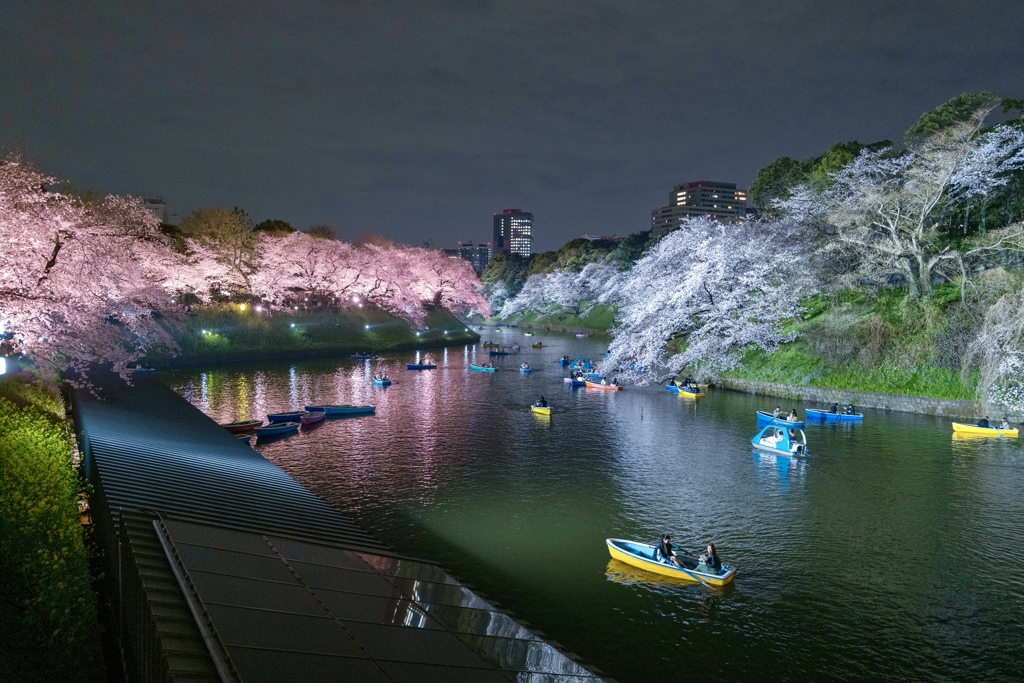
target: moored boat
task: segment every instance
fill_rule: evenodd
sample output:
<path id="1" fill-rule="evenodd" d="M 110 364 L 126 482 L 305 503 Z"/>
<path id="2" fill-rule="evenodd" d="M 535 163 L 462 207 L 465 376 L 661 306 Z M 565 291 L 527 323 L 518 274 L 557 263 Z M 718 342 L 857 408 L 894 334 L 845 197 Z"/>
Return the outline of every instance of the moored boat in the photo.
<path id="1" fill-rule="evenodd" d="M 595 389 L 615 391 L 620 391 L 624 389 L 624 387 L 618 385 L 612 384 L 602 384 L 594 382 L 587 380 L 585 382 L 586 388 L 591 389 Z"/>
<path id="2" fill-rule="evenodd" d="M 326 415 L 326 411 L 308 411 L 300 417 L 300 424 L 303 426 L 309 426 L 324 421 Z"/>
<path id="3" fill-rule="evenodd" d="M 291 412 L 286 412 L 267 415 L 269 425 L 270 424 L 283 423 L 292 421 L 297 422 L 305 411 L 289 411 Z"/>
<path id="4" fill-rule="evenodd" d="M 263 425 L 263 421 L 256 419 L 222 424 L 220 425 L 232 434 L 242 434 L 250 432 Z"/>
<path id="5" fill-rule="evenodd" d="M 366 414 L 375 412 L 375 406 L 369 405 L 337 404 L 327 404 L 318 406 L 304 406 L 308 412 L 322 412 L 327 416 Z"/>
<path id="6" fill-rule="evenodd" d="M 611 557 L 633 566 L 658 574 L 692 580 L 714 586 L 724 586 L 732 581 L 736 573 L 736 568 L 723 564 L 721 570 L 717 571 L 709 567 L 697 557 L 681 552 L 673 553 L 683 566 L 679 566 L 667 559 L 656 555 L 657 546 L 634 541 L 610 538 L 605 540 Z"/>
<path id="7" fill-rule="evenodd" d="M 845 421 L 858 422 L 863 421 L 863 414 L 857 413 L 835 413 L 825 410 L 807 408 L 805 411 L 808 419 L 816 419 L 828 421 Z"/>
<path id="8" fill-rule="evenodd" d="M 270 424 L 255 429 L 256 437 L 262 437 L 277 436 L 297 431 L 300 426 L 300 422 L 296 421 L 289 421 Z"/>
<path id="9" fill-rule="evenodd" d="M 769 424 L 761 429 L 751 440 L 752 445 L 757 449 L 772 453 L 786 455 L 803 454 L 807 452 L 806 436 L 802 430 L 794 428 L 787 428 L 780 425 Z"/>
<path id="10" fill-rule="evenodd" d="M 437 364 L 407 364 L 407 370 L 431 370 L 437 368 Z"/>
<path id="11" fill-rule="evenodd" d="M 494 373 L 499 369 L 497 367 L 476 365 L 471 363 L 470 366 L 470 370 L 474 372 L 485 372 Z"/>
<path id="12" fill-rule="evenodd" d="M 772 416 L 772 414 L 765 411 L 756 411 L 758 423 L 769 423 L 789 427 L 802 428 L 806 425 L 804 421 L 791 421 L 784 418 L 776 418 Z"/>
<path id="13" fill-rule="evenodd" d="M 1014 438 L 1018 437 L 1018 429 L 1008 429 L 1004 430 L 996 428 L 987 428 L 966 424 L 953 422 L 952 425 L 954 433 L 977 436 L 1000 437 L 1010 437 Z"/>

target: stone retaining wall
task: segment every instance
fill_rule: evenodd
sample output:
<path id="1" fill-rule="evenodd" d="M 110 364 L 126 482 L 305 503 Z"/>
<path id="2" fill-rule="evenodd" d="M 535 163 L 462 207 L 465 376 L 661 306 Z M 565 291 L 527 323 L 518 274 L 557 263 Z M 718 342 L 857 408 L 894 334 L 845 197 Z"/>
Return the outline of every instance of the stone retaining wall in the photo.
<path id="1" fill-rule="evenodd" d="M 770 382 L 732 378 L 726 378 L 717 382 L 717 386 L 756 395 L 776 396 L 788 399 L 828 404 L 835 403 L 843 404 L 852 402 L 855 406 L 879 409 L 975 420 L 983 415 L 984 408 L 980 402 L 897 395 L 794 385 L 779 384 Z"/>

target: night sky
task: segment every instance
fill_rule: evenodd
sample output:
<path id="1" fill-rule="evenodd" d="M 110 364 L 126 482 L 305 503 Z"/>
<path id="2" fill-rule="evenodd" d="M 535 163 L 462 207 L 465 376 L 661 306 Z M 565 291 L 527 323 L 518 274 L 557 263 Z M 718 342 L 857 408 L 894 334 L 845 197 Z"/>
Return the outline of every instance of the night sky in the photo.
<path id="1" fill-rule="evenodd" d="M 701 178 L 748 185 L 758 169 L 779 156 L 813 156 L 835 141 L 898 139 L 921 113 L 962 92 L 987 89 L 1001 96 L 1024 97 L 1024 4 L 1019 0 L 964 2 L 703 2 L 392 2 L 209 1 L 197 2 L 6 2 L 0 17 L 0 148 L 21 150 L 40 167 L 79 188 L 164 197 L 179 217 L 200 206 L 243 206 L 255 221 L 280 218 L 300 228 L 328 222 L 345 240 L 370 231 L 414 244 L 455 245 L 459 240 L 489 241 L 493 213 L 514 206 L 535 214 L 535 250 L 552 249 L 582 233 L 622 235 L 649 228 L 650 210 L 666 203 L 672 184 Z"/>

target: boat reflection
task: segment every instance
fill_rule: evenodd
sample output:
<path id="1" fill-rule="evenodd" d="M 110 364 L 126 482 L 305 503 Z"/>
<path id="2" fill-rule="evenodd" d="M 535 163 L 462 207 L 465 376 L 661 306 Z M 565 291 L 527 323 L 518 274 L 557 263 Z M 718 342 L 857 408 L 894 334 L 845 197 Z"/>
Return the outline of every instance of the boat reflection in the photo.
<path id="1" fill-rule="evenodd" d="M 646 571 L 615 559 L 610 559 L 605 572 L 607 580 L 627 586 L 660 590 L 671 589 L 684 589 L 688 590 L 699 589 L 705 591 L 709 590 L 718 593 L 722 593 L 734 590 L 734 584 L 730 583 L 723 587 L 705 585 L 696 579 L 692 580 L 673 576 L 668 576 Z"/>

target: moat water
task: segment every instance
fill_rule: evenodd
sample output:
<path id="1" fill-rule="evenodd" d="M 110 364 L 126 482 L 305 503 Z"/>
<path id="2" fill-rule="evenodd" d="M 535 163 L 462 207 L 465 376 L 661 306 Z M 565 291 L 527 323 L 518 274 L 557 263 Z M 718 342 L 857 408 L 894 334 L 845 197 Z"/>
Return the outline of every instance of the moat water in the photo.
<path id="1" fill-rule="evenodd" d="M 1024 453 L 1017 439 L 953 439 L 949 419 L 866 410 L 863 424 L 807 424 L 810 453 L 790 460 L 752 451 L 756 409 L 772 409 L 777 400 L 711 389 L 702 400 L 682 399 L 658 386 L 611 392 L 565 388 L 559 357 L 601 356 L 606 342 L 548 333 L 529 338 L 507 330 L 483 335 L 524 346 L 520 354 L 495 359 L 502 370 L 493 374 L 469 372 L 469 363 L 490 360 L 481 345 L 424 351 L 419 358 L 439 364 L 437 371 L 407 371 L 413 352 L 365 362 L 343 359 L 232 366 L 160 374 L 164 380 L 218 422 L 246 419 L 318 403 L 369 403 L 378 407 L 374 416 L 331 420 L 309 431 L 255 446 L 262 454 L 400 552 L 437 561 L 520 618 L 623 683 L 700 677 L 710 681 L 835 680 L 1021 680 L 1024 665 Z M 606 537 L 655 540 L 664 531 L 690 549 L 714 540 L 724 561 L 739 568 L 733 586 L 720 589 L 658 577 L 609 559 Z M 527 406 L 542 394 L 554 405 L 551 418 L 534 415 Z M 386 389 L 371 386 L 371 374 L 385 368 L 395 383 Z M 535 370 L 527 376 L 516 370 L 525 359 Z"/>

